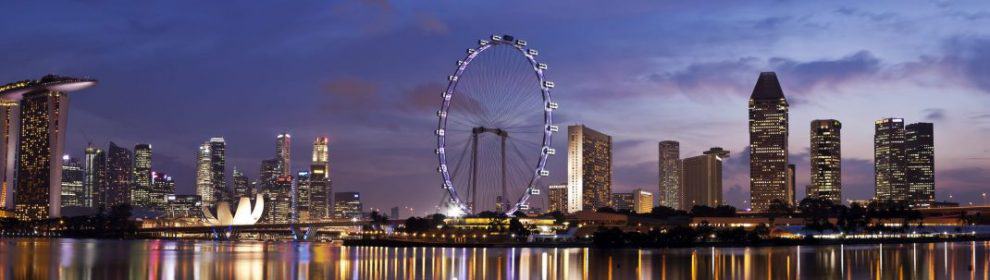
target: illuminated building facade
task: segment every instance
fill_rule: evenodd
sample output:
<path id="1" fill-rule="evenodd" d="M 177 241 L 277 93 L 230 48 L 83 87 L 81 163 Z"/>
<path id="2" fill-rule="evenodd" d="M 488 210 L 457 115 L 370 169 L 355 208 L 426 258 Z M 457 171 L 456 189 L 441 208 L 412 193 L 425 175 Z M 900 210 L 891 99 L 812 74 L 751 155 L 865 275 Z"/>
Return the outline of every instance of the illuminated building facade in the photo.
<path id="1" fill-rule="evenodd" d="M 634 193 L 611 193 L 611 206 L 614 210 L 621 211 L 633 211 L 635 203 L 635 197 Z"/>
<path id="2" fill-rule="evenodd" d="M 278 169 L 281 176 L 291 176 L 291 135 L 287 133 L 277 135 L 276 148 L 276 158 L 278 161 Z"/>
<path id="3" fill-rule="evenodd" d="M 551 212 L 558 211 L 561 213 L 569 213 L 568 208 L 568 188 L 567 184 L 554 184 L 548 186 L 547 197 L 548 201 L 547 204 L 548 206 L 547 211 Z"/>
<path id="4" fill-rule="evenodd" d="M 779 83 L 776 74 L 772 72 L 762 72 L 759 77 L 749 101 L 750 171 L 751 206 L 754 211 L 765 211 L 773 200 L 789 201 L 787 185 L 788 143 L 788 104 Z"/>
<path id="5" fill-rule="evenodd" d="M 61 199 L 62 207 L 83 207 L 86 195 L 84 189 L 84 180 L 85 174 L 81 164 L 76 160 L 67 155 L 63 156 L 63 162 L 61 188 Z"/>
<path id="6" fill-rule="evenodd" d="M 568 184 L 573 188 L 581 190 L 581 201 L 574 203 L 585 210 L 596 210 L 603 207 L 609 207 L 611 200 L 612 153 L 611 149 L 612 141 L 611 136 L 602 133 L 591 129 L 583 125 L 573 125 L 568 127 Z"/>
<path id="7" fill-rule="evenodd" d="M 106 207 L 111 208 L 118 205 L 129 204 L 131 203 L 133 184 L 132 172 L 133 162 L 133 154 L 129 149 L 118 146 L 113 142 L 109 143 L 107 162 L 107 167 L 108 183 L 107 181 Z"/>
<path id="8" fill-rule="evenodd" d="M 723 203 L 722 192 L 722 172 L 723 160 L 729 156 L 729 152 L 718 147 L 714 147 L 702 154 L 703 155 L 682 159 L 683 171 L 683 194 L 684 192 L 683 205 L 684 209 L 690 209 L 696 205 L 715 207 Z"/>
<path id="9" fill-rule="evenodd" d="M 329 140 L 327 137 L 317 137 L 314 142 L 313 147 L 312 163 L 310 167 L 309 178 L 309 204 L 310 220 L 316 220 L 331 218 L 332 204 L 330 193 L 332 195 L 332 180 L 330 177 L 330 170 L 328 144 Z"/>
<path id="10" fill-rule="evenodd" d="M 334 218 L 359 219 L 363 217 L 363 208 L 359 192 L 339 192 L 334 194 Z"/>
<path id="11" fill-rule="evenodd" d="M 810 177 L 811 183 L 807 193 L 807 197 L 816 197 L 828 199 L 837 205 L 842 203 L 841 158 L 841 123 L 836 120 L 829 119 L 825 120 L 812 120 L 810 130 Z"/>
<path id="12" fill-rule="evenodd" d="M 637 190 L 633 192 L 634 196 L 634 206 L 632 211 L 639 214 L 651 213 L 654 206 L 654 194 L 650 192 L 641 189 L 637 189 Z"/>
<path id="13" fill-rule="evenodd" d="M 175 183 L 171 176 L 161 172 L 151 172 L 151 189 L 149 193 L 149 205 L 152 209 L 163 210 L 167 207 L 167 201 L 168 195 L 171 195 L 175 193 Z"/>
<path id="14" fill-rule="evenodd" d="M 908 185 L 910 203 L 916 207 L 930 207 L 934 202 L 935 181 L 934 178 L 935 171 L 934 142 L 934 129 L 932 123 L 912 123 L 905 127 L 906 178 Z"/>
<path id="15" fill-rule="evenodd" d="M 204 143 L 199 148 L 197 156 L 196 190 L 196 194 L 201 197 L 201 202 L 207 206 L 213 206 L 217 199 L 213 188 L 211 168 L 211 155 L 209 143 Z"/>
<path id="16" fill-rule="evenodd" d="M 226 159 L 225 155 L 226 145 L 225 140 L 221 137 L 214 137 L 208 142 L 210 149 L 209 148 L 210 158 L 210 172 L 214 199 L 218 200 L 229 200 L 232 193 L 227 187 L 225 175 L 225 167 Z"/>
<path id="17" fill-rule="evenodd" d="M 265 213 L 263 220 L 268 223 L 288 223 L 293 216 L 292 206 L 293 176 L 278 176 L 272 183 L 271 187 L 263 195 L 264 200 L 269 204 L 265 206 Z"/>
<path id="18" fill-rule="evenodd" d="M 169 218 L 199 218 L 203 216 L 202 203 L 200 195 L 176 195 L 172 194 L 166 196 L 166 206 L 165 216 Z"/>
<path id="19" fill-rule="evenodd" d="M 667 140 L 659 143 L 659 183 L 658 196 L 660 205 L 674 209 L 682 209 L 681 206 L 682 193 L 681 188 L 681 162 L 679 152 L 679 142 Z"/>
<path id="20" fill-rule="evenodd" d="M 234 195 L 234 197 L 251 197 L 255 194 L 252 190 L 249 178 L 239 170 L 235 167 L 232 173 L 232 184 Z"/>
<path id="21" fill-rule="evenodd" d="M 0 99 L 0 210 L 9 209 L 12 205 L 14 179 L 16 147 L 17 124 L 18 106 L 18 102 L 13 100 Z"/>
<path id="22" fill-rule="evenodd" d="M 306 171 L 299 171 L 294 181 L 292 193 L 293 217 L 295 221 L 301 221 L 299 220 L 307 221 L 311 220 L 311 202 L 310 172 Z"/>
<path id="23" fill-rule="evenodd" d="M 906 162 L 905 149 L 905 138 L 904 121 L 900 118 L 887 118 L 875 121 L 874 150 L 875 184 L 876 187 L 874 199 L 880 201 L 906 201 L 909 194 L 905 171 Z"/>
<path id="24" fill-rule="evenodd" d="M 105 199 L 107 174 L 106 165 L 106 155 L 104 151 L 91 145 L 89 145 L 85 150 L 84 168 L 85 175 L 83 183 L 84 187 L 84 207 L 90 207 L 103 208 L 106 203 L 106 197 Z"/>
<path id="25" fill-rule="evenodd" d="M 134 184 L 132 194 L 132 205 L 139 207 L 150 207 L 152 203 L 150 197 L 152 186 L 151 170 L 152 148 L 150 144 L 137 144 L 134 148 L 134 157 L 133 176 Z"/>

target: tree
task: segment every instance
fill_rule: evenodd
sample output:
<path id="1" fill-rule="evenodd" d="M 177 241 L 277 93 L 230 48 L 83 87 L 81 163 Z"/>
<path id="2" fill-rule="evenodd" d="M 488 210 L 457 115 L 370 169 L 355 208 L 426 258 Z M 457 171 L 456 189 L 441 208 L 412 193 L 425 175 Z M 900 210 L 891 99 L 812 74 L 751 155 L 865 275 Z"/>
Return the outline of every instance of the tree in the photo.
<path id="1" fill-rule="evenodd" d="M 832 228 L 833 226 L 827 219 L 832 215 L 834 204 L 828 199 L 816 197 L 807 197 L 801 201 L 799 207 L 804 218 L 806 227 L 816 230 L 821 231 L 828 228 Z"/>
<path id="2" fill-rule="evenodd" d="M 509 229 L 508 227 L 509 232 L 516 235 L 517 236 L 524 237 L 529 236 L 530 232 L 521 222 L 518 217 L 514 217 L 510 219 L 509 224 Z"/>

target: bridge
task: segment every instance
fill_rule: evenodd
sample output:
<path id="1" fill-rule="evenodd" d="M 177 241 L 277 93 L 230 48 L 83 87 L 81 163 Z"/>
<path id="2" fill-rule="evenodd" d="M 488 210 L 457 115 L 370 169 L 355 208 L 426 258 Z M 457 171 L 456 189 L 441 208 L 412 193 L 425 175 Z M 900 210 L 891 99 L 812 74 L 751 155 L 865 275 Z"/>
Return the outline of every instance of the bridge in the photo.
<path id="1" fill-rule="evenodd" d="M 147 236 L 161 238 L 184 238 L 226 240 L 328 240 L 339 239 L 344 236 L 360 232 L 362 227 L 371 223 L 364 220 L 337 220 L 331 221 L 288 223 L 216 226 L 199 225 L 187 226 L 158 226 L 151 224 L 138 229 L 139 233 Z"/>

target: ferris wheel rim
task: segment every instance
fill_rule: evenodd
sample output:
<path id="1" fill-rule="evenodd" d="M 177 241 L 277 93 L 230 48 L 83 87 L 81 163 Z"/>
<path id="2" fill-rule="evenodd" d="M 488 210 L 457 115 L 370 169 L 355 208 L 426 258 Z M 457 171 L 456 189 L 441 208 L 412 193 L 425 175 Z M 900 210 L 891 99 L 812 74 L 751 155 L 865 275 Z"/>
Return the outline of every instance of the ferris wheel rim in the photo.
<path id="1" fill-rule="evenodd" d="M 512 47 L 521 53 L 532 67 L 543 99 L 543 137 L 538 160 L 524 192 L 514 204 L 504 214 L 512 216 L 527 202 L 540 178 L 549 175 L 546 166 L 548 158 L 554 151 L 551 146 L 552 136 L 557 129 L 553 124 L 552 112 L 557 108 L 557 104 L 552 101 L 551 90 L 555 85 L 551 82 L 547 81 L 545 77 L 546 64 L 540 63 L 534 58 L 538 54 L 537 50 L 525 48 L 526 42 L 522 40 L 503 39 L 505 35 L 491 35 L 491 41 L 485 40 L 479 40 L 480 47 L 476 49 L 468 49 L 466 58 L 458 61 L 458 66 L 452 75 L 448 76 L 448 84 L 442 94 L 442 100 L 440 109 L 437 113 L 438 119 L 438 125 L 435 133 L 437 137 L 437 147 L 435 151 L 438 156 L 439 165 L 438 170 L 443 181 L 442 188 L 447 191 L 453 206 L 461 213 L 471 213 L 474 209 L 466 205 L 459 195 L 447 169 L 446 151 L 446 132 L 448 116 L 450 105 L 461 76 L 475 58 L 484 52 L 497 46 L 507 46 Z"/>

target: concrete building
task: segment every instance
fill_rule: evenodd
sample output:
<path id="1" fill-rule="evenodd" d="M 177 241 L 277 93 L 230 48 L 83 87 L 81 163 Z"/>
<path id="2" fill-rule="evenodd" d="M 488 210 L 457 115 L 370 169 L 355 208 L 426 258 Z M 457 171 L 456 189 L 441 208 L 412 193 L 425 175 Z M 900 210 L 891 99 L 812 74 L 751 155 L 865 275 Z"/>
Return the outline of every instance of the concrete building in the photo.
<path id="1" fill-rule="evenodd" d="M 722 196 L 722 170 L 723 160 L 729 156 L 729 152 L 718 147 L 714 147 L 699 156 L 687 158 L 683 160 L 683 172 L 684 208 L 689 209 L 696 205 L 701 205 L 714 207 L 724 203 Z"/>
<path id="2" fill-rule="evenodd" d="M 806 195 L 809 197 L 819 197 L 827 199 L 836 204 L 842 204 L 841 158 L 841 124 L 838 120 L 827 119 L 825 120 L 815 120 L 811 122 L 810 135 L 810 176 L 811 184 Z"/>
<path id="3" fill-rule="evenodd" d="M 583 125 L 573 125 L 568 127 L 568 183 L 571 188 L 580 189 L 582 193 L 580 203 L 575 203 L 585 210 L 596 210 L 603 207 L 609 207 L 611 198 L 612 166 L 611 136 L 588 128 Z"/>
<path id="4" fill-rule="evenodd" d="M 683 195 L 681 188 L 681 174 L 682 170 L 679 147 L 679 142 L 667 140 L 659 142 L 659 188 L 657 193 L 660 205 L 674 209 L 682 209 L 681 202 Z"/>
<path id="5" fill-rule="evenodd" d="M 908 186 L 910 203 L 916 207 L 929 207 L 934 203 L 935 187 L 935 178 L 934 129 L 932 123 L 915 123 L 905 126 L 906 177 Z"/>
<path id="6" fill-rule="evenodd" d="M 750 180 L 751 202 L 752 209 L 757 212 L 765 211 L 773 200 L 789 201 L 787 181 L 788 148 L 788 104 L 775 73 L 771 72 L 762 72 L 759 77 L 749 101 L 750 163 Z"/>
<path id="7" fill-rule="evenodd" d="M 875 121 L 874 150 L 875 184 L 876 187 L 874 199 L 881 201 L 889 200 L 892 201 L 906 201 L 909 195 L 905 171 L 906 167 L 906 160 L 904 143 L 905 137 L 904 124 L 904 120 L 900 118 L 887 118 Z"/>

